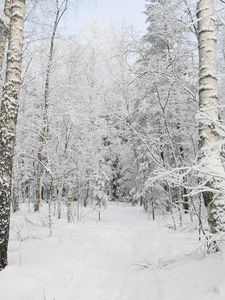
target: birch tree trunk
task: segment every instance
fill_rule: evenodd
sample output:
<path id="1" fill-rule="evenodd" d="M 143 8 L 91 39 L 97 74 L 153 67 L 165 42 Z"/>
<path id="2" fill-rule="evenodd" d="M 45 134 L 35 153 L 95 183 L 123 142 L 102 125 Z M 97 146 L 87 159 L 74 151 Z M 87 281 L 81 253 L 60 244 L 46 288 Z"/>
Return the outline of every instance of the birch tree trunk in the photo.
<path id="1" fill-rule="evenodd" d="M 4 9 L 3 13 L 0 17 L 0 71 L 2 68 L 4 57 L 5 51 L 7 38 L 9 33 L 9 22 L 11 6 L 11 0 L 5 0 Z"/>
<path id="2" fill-rule="evenodd" d="M 42 162 L 44 160 L 43 151 L 44 146 L 47 144 L 49 132 L 48 108 L 49 104 L 49 87 L 50 75 L 52 67 L 53 59 L 53 55 L 55 36 L 57 27 L 59 11 L 57 8 L 53 31 L 51 38 L 49 54 L 48 59 L 48 63 L 46 72 L 46 76 L 44 94 L 43 116 L 43 126 L 40 136 L 39 134 L 38 146 L 37 157 L 38 161 Z M 34 204 L 34 210 L 35 212 L 39 211 L 40 207 L 40 205 L 41 193 L 40 195 L 41 183 L 42 167 L 39 162 L 37 166 L 36 187 L 36 196 Z"/>
<path id="3" fill-rule="evenodd" d="M 208 211 L 208 220 L 211 233 L 216 233 L 221 231 L 225 231 L 225 220 L 224 216 L 225 212 L 225 196 L 224 192 L 225 184 L 225 172 L 221 160 L 220 138 L 216 128 L 216 126 L 219 122 L 218 99 L 218 87 L 217 76 L 216 55 L 217 41 L 215 19 L 214 0 L 198 0 L 197 5 L 198 30 L 199 52 L 199 108 L 200 112 L 199 117 L 199 160 L 201 167 L 200 171 L 203 175 L 202 180 L 206 182 L 206 189 L 203 193 L 203 198 Z"/>
<path id="4" fill-rule="evenodd" d="M 49 121 L 48 114 L 50 87 L 49 89 L 51 70 L 52 72 L 52 67 L 54 55 L 54 49 L 56 32 L 60 21 L 63 15 L 67 9 L 67 0 L 63 1 L 64 5 L 63 7 L 59 4 L 59 0 L 56 0 L 56 9 L 55 18 L 54 22 L 53 29 L 51 36 L 47 67 L 46 72 L 46 76 L 44 92 L 43 115 L 43 127 L 39 136 L 38 144 L 37 157 L 37 161 L 42 162 L 45 158 L 48 164 L 48 156 L 44 157 L 43 152 L 44 146 L 47 146 L 47 144 L 49 133 Z M 37 167 L 36 178 L 36 195 L 34 203 L 34 210 L 35 212 L 39 211 L 40 207 L 40 202 L 41 196 L 40 192 L 41 186 L 41 177 L 43 169 L 40 163 L 38 163 Z M 48 154 L 46 148 L 46 154 Z"/>
<path id="5" fill-rule="evenodd" d="M 70 186 L 67 186 L 67 191 L 66 195 L 67 197 L 66 201 L 67 209 L 67 219 L 68 223 L 74 222 L 73 221 L 73 215 L 72 208 L 73 204 L 72 189 Z"/>
<path id="6" fill-rule="evenodd" d="M 9 233 L 10 211 L 11 184 L 12 180 L 12 170 L 16 132 L 16 127 L 18 108 L 18 101 L 21 82 L 22 51 L 24 17 L 25 7 L 25 0 L 12 0 L 11 14 L 9 34 L 9 44 L 7 58 L 6 81 L 3 90 L 3 96 L 0 113 L 0 270 L 4 268 L 7 264 L 7 253 Z"/>

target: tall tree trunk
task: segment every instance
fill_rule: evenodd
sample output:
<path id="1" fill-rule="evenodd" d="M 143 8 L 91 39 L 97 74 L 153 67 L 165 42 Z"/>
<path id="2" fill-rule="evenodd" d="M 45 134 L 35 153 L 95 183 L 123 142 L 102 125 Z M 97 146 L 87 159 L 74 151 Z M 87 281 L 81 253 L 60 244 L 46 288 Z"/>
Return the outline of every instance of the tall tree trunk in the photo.
<path id="1" fill-rule="evenodd" d="M 221 160 L 221 156 L 219 142 L 220 138 L 215 125 L 219 123 L 218 98 L 218 87 L 217 76 L 216 55 L 217 41 L 215 19 L 214 0 L 199 0 L 197 6 L 198 29 L 199 53 L 199 108 L 200 112 L 199 119 L 199 161 L 201 164 L 201 168 L 200 172 L 204 174 L 202 180 L 207 182 L 206 185 L 206 191 L 203 192 L 203 198 L 208 210 L 208 220 L 211 233 L 216 233 L 221 231 L 225 231 L 225 220 L 224 216 L 225 212 L 225 196 L 224 192 L 225 182 L 225 172 Z"/>
<path id="2" fill-rule="evenodd" d="M 37 159 L 40 162 L 45 158 L 48 163 L 48 152 L 44 158 L 43 152 L 44 147 L 47 143 L 49 134 L 49 120 L 48 116 L 49 98 L 50 91 L 49 87 L 53 61 L 54 55 L 54 48 L 56 32 L 60 21 L 67 8 L 67 0 L 63 1 L 64 5 L 65 6 L 59 5 L 59 0 L 56 0 L 56 10 L 54 23 L 51 38 L 48 58 L 48 62 L 46 72 L 45 87 L 44 92 L 43 115 L 43 127 L 39 136 L 38 144 Z M 41 177 L 43 169 L 40 163 L 37 166 L 36 185 L 36 195 L 34 203 L 34 212 L 39 211 L 40 205 L 40 195 L 41 181 Z"/>
<path id="3" fill-rule="evenodd" d="M 49 105 L 49 85 L 51 69 L 52 69 L 53 55 L 54 43 L 57 23 L 58 17 L 58 9 L 57 12 L 54 25 L 53 34 L 52 32 L 50 47 L 48 59 L 48 63 L 46 72 L 46 76 L 44 93 L 43 114 L 43 127 L 39 136 L 38 144 L 37 159 L 40 163 L 44 160 L 43 149 L 47 142 L 49 133 L 48 107 Z M 39 211 L 40 207 L 40 203 L 41 197 L 40 193 L 41 183 L 41 179 L 43 168 L 39 162 L 37 167 L 36 184 L 36 196 L 34 204 L 34 212 Z"/>
<path id="4" fill-rule="evenodd" d="M 9 37 L 9 44 L 7 58 L 7 62 L 6 79 L 3 91 L 3 96 L 0 114 L 0 270 L 4 268 L 7 264 L 7 253 L 9 233 L 10 211 L 11 184 L 12 180 L 12 170 L 16 133 L 16 127 L 18 108 L 18 101 L 21 82 L 22 51 L 24 17 L 25 7 L 25 0 L 13 0 L 12 3 L 10 24 Z"/>
<path id="5" fill-rule="evenodd" d="M 5 0 L 4 8 L 3 17 L 0 17 L 0 71 L 1 71 L 3 63 L 5 51 L 7 38 L 9 33 L 9 22 L 11 6 L 11 0 Z"/>

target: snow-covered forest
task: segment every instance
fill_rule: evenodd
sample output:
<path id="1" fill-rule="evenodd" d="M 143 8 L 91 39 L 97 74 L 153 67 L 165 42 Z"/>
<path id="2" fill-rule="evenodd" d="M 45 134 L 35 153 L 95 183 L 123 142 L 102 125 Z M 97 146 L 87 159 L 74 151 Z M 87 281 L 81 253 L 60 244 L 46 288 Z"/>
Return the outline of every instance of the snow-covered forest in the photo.
<path id="1" fill-rule="evenodd" d="M 109 20 L 107 27 L 95 22 L 87 23 L 84 32 L 73 31 L 66 21 L 75 9 L 74 20 L 87 5 L 100 5 L 101 1 L 89 0 L 0 0 L 0 168 L 0 300 L 225 300 L 225 68 L 225 0 L 144 0 L 142 17 L 147 27 L 141 32 L 134 24 L 121 20 L 119 25 Z M 131 0 L 126 9 L 128 15 L 131 7 L 137 0 Z M 112 0 L 103 0 L 111 4 Z"/>

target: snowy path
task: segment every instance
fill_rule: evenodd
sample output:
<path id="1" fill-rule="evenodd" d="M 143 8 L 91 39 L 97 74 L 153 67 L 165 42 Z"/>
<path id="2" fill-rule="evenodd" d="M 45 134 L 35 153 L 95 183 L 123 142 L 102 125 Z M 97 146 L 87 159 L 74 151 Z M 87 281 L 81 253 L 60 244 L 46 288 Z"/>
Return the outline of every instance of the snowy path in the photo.
<path id="1" fill-rule="evenodd" d="M 148 300 L 225 300 L 225 263 L 218 257 L 201 258 L 186 255 L 198 246 L 195 235 L 188 233 L 175 233 L 156 222 L 148 221 L 139 208 L 111 206 L 104 216 L 104 220 L 100 223 L 94 220 L 84 220 L 83 223 L 68 225 L 62 221 L 55 225 L 55 235 L 51 238 L 25 240 L 22 244 L 22 262 L 19 266 L 19 252 L 18 243 L 11 241 L 10 256 L 10 263 L 6 270 L 0 273 L 0 300 Z"/>

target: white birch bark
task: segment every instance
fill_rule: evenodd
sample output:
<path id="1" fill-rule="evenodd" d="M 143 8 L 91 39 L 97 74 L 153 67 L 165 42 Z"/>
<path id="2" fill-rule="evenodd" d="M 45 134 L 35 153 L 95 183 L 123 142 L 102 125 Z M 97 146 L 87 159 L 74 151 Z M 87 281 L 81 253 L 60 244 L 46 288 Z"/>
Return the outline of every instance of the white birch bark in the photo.
<path id="1" fill-rule="evenodd" d="M 208 220 L 211 233 L 216 233 L 221 231 L 225 231 L 225 196 L 224 192 L 225 182 L 225 172 L 221 161 L 220 146 L 220 138 L 215 125 L 219 122 L 218 99 L 218 87 L 217 76 L 216 55 L 217 41 L 215 19 L 214 0 L 198 0 L 197 5 L 198 30 L 199 50 L 199 108 L 200 112 L 199 119 L 199 161 L 201 165 L 200 173 L 205 174 L 202 178 L 206 183 L 206 191 L 203 192 L 203 198 L 208 210 Z"/>
<path id="2" fill-rule="evenodd" d="M 73 221 L 73 208 L 72 210 L 73 204 L 72 189 L 69 185 L 67 188 L 67 192 L 66 195 L 67 197 L 66 201 L 67 209 L 67 219 L 68 223 L 74 222 Z"/>
<path id="3" fill-rule="evenodd" d="M 9 231 L 10 209 L 11 188 L 12 176 L 12 170 L 16 132 L 16 127 L 18 108 L 18 102 L 21 83 L 22 50 L 24 17 L 25 7 L 25 0 L 12 0 L 9 36 L 9 42 L 7 58 L 6 81 L 3 90 L 3 96 L 0 113 L 0 270 L 4 268 L 7 264 L 7 252 Z"/>
<path id="4" fill-rule="evenodd" d="M 0 16 L 0 71 L 2 68 L 4 58 L 6 43 L 9 32 L 9 22 L 11 6 L 11 0 L 5 0 L 4 9 L 3 13 Z"/>

